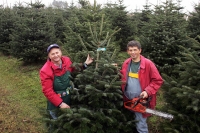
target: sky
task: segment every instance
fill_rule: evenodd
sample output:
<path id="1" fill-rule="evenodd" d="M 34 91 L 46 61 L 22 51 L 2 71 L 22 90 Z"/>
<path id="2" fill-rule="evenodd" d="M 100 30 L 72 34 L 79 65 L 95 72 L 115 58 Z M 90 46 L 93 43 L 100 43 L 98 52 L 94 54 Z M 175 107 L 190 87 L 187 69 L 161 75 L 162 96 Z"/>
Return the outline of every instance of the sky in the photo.
<path id="1" fill-rule="evenodd" d="M 143 9 L 143 5 L 147 4 L 146 3 L 146 1 L 148 1 L 152 6 L 153 8 L 153 5 L 161 4 L 163 1 L 167 1 L 166 0 L 124 0 L 123 4 L 127 7 L 126 9 L 127 11 L 134 12 L 136 8 L 137 9 Z M 190 12 L 194 10 L 193 5 L 196 4 L 200 3 L 200 0 L 182 0 L 182 2 L 180 3 L 183 8 L 184 6 L 184 12 Z M 4 0 L 0 0 L 0 5 L 8 5 L 8 6 L 12 5 L 17 2 L 30 2 L 31 0 Z M 117 2 L 117 0 L 96 0 L 98 4 L 102 4 L 102 5 L 108 2 L 112 2 L 113 3 Z M 52 0 L 39 0 L 43 3 L 48 6 L 49 5 L 54 1 Z M 55 0 L 58 1 L 65 1 L 69 3 L 72 3 L 70 2 L 74 1 L 74 3 L 77 3 L 78 0 Z M 95 1 L 93 0 L 88 0 L 92 3 Z M 35 3 L 35 0 L 32 0 L 33 3 L 34 1 Z M 173 1 L 176 2 L 176 0 Z"/>

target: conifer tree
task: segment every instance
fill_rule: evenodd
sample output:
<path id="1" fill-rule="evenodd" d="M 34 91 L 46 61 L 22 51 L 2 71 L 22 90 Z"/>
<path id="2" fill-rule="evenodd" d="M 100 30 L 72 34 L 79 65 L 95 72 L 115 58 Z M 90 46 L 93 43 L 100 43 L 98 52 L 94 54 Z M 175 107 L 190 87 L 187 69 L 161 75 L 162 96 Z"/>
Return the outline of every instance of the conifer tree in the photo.
<path id="1" fill-rule="evenodd" d="M 134 33 L 135 32 L 134 27 L 132 29 L 132 24 L 128 11 L 124 10 L 126 9 L 126 6 L 123 5 L 123 0 L 118 0 L 119 4 L 117 4 L 107 3 L 106 8 L 105 6 L 103 10 L 105 13 L 107 17 L 108 15 L 110 23 L 112 23 L 111 28 L 113 28 L 117 27 L 121 28 L 121 32 L 120 30 L 115 36 L 115 41 L 120 45 L 120 49 L 123 51 L 126 51 L 126 45 L 128 42 L 129 41 L 133 39 Z"/>
<path id="2" fill-rule="evenodd" d="M 178 45 L 187 46 L 186 39 L 187 34 L 186 29 L 187 23 L 185 19 L 184 18 L 184 14 L 180 12 L 182 8 L 178 6 L 170 1 L 166 1 L 161 5 L 157 6 L 150 17 L 150 18 L 149 22 L 145 23 L 143 24 L 145 24 L 142 28 L 142 36 L 140 36 L 140 40 L 143 48 L 143 55 L 144 55 L 152 60 L 158 67 L 161 73 L 165 73 L 168 75 L 178 76 L 178 74 L 173 72 L 174 68 L 175 69 L 174 65 L 178 63 L 175 57 L 180 56 L 179 52 L 180 50 Z"/>
<path id="3" fill-rule="evenodd" d="M 139 29 L 142 29 L 143 26 L 146 26 L 144 25 L 150 22 L 151 15 L 152 16 L 153 15 L 152 12 L 153 12 L 151 8 L 151 5 L 148 4 L 148 2 L 143 6 L 144 8 L 141 13 L 137 13 L 139 14 L 137 15 L 139 19 L 138 21 L 139 21 L 137 26 L 138 28 L 138 35 L 139 37 L 142 32 L 143 31 Z"/>
<path id="4" fill-rule="evenodd" d="M 200 132 L 200 124 L 199 126 L 200 120 L 200 106 L 199 108 L 200 102 L 200 49 L 200 43 L 195 39 L 190 38 L 189 43 L 190 41 L 191 48 L 179 46 L 182 51 L 181 54 L 185 58 L 177 58 L 180 64 L 176 65 L 176 71 L 178 71 L 180 76 L 181 77 L 175 78 L 173 78 L 165 75 L 163 76 L 166 81 L 164 85 L 163 84 L 164 96 L 166 100 L 167 104 L 166 106 L 165 106 L 167 110 L 173 114 L 174 114 L 174 119 L 173 121 L 162 124 L 162 128 L 164 132 L 181 133 L 189 133 Z M 196 38 L 200 39 L 200 35 Z"/>
<path id="5" fill-rule="evenodd" d="M 116 29 L 111 34 L 104 30 L 104 21 L 102 16 L 101 26 L 88 24 L 90 31 L 90 36 L 93 41 L 87 42 L 81 38 L 81 35 L 77 35 L 83 48 L 80 54 L 85 57 L 89 53 L 90 56 L 94 58 L 95 61 L 86 69 L 78 73 L 74 79 L 72 84 L 71 99 L 71 104 L 70 109 L 60 109 L 60 113 L 57 120 L 46 120 L 53 125 L 53 131 L 58 132 L 77 133 L 81 132 L 82 133 L 106 133 L 111 132 L 120 133 L 118 132 L 128 133 L 133 132 L 135 122 L 133 118 L 133 114 L 129 111 L 123 108 L 123 101 L 121 89 L 120 84 L 121 86 L 120 76 L 119 72 L 118 67 L 114 66 L 113 63 L 119 63 L 116 57 L 117 51 L 113 49 L 111 39 L 120 29 Z M 79 67 L 79 64 L 75 63 L 73 64 L 75 67 Z M 77 85 L 77 89 L 73 87 L 73 83 Z M 104 34 L 105 31 L 108 34 Z"/>
<path id="6" fill-rule="evenodd" d="M 18 6 L 14 7 L 16 19 L 15 18 L 16 21 L 14 25 L 15 28 L 13 30 L 11 36 L 10 36 L 12 41 L 10 41 L 11 45 L 11 49 L 12 55 L 21 60 L 25 63 L 33 62 L 33 63 L 46 60 L 46 51 L 45 53 L 47 46 L 48 46 L 53 43 L 56 43 L 55 35 L 54 26 L 50 20 L 51 16 L 47 15 L 44 11 L 44 4 L 39 3 L 41 2 L 38 2 L 34 3 L 30 3 L 28 7 Z"/>
<path id="7" fill-rule="evenodd" d="M 83 47 L 81 46 L 80 41 L 76 36 L 75 34 L 80 34 L 81 38 L 87 42 L 89 42 L 93 41 L 91 37 L 90 38 L 90 33 L 88 29 L 88 23 L 89 21 L 91 25 L 95 24 L 99 25 L 96 27 L 100 27 L 101 18 L 104 13 L 101 8 L 101 6 L 96 3 L 96 0 L 92 6 L 87 0 L 82 0 L 84 1 L 80 1 L 81 7 L 82 8 L 72 7 L 68 9 L 67 8 L 69 16 L 66 21 L 67 31 L 65 34 L 65 40 L 63 43 L 64 48 L 67 50 L 68 56 L 70 56 L 72 60 L 77 60 L 82 58 L 77 53 L 78 51 L 82 51 Z M 112 30 L 108 20 L 108 18 L 105 14 L 104 21 L 104 23 L 107 23 L 104 25 L 104 29 L 106 29 L 106 31 L 111 33 L 114 30 Z M 115 45 L 116 49 L 120 47 Z"/>
<path id="8" fill-rule="evenodd" d="M 64 33 L 67 32 L 67 29 L 65 25 L 64 15 L 68 13 L 64 10 L 66 9 L 58 8 L 59 9 L 55 8 L 49 7 L 47 8 L 45 8 L 43 12 L 45 12 L 46 15 L 50 16 L 49 19 L 49 20 L 52 24 L 55 30 L 55 35 L 57 42 L 59 42 L 60 45 L 63 41 L 64 42 L 65 37 Z"/>
<path id="9" fill-rule="evenodd" d="M 187 31 L 191 34 L 189 34 L 191 38 L 194 38 L 198 35 L 200 35 L 200 26 L 199 28 L 200 22 L 200 4 L 194 6 L 194 11 L 189 14 L 188 19 L 188 24 L 189 22 L 187 29 Z"/>
<path id="10" fill-rule="evenodd" d="M 131 13 L 129 13 L 130 24 L 128 25 L 130 25 L 134 41 L 135 40 L 140 40 L 140 38 L 139 38 L 142 34 L 143 33 L 142 30 L 141 30 L 143 26 L 144 26 L 148 23 L 149 23 L 152 13 L 152 9 L 149 8 L 151 7 L 147 2 L 145 6 L 144 4 L 144 11 L 143 9 L 141 13 L 139 10 L 135 10 L 135 12 Z"/>
<path id="11" fill-rule="evenodd" d="M 11 49 L 9 41 L 10 43 L 11 39 L 9 37 L 9 36 L 12 32 L 14 21 L 15 21 L 13 12 L 11 8 L 5 7 L 6 8 L 1 7 L 0 10 L 0 18 L 3 18 L 0 21 L 0 50 L 3 54 L 8 55 L 10 54 L 10 49 Z"/>

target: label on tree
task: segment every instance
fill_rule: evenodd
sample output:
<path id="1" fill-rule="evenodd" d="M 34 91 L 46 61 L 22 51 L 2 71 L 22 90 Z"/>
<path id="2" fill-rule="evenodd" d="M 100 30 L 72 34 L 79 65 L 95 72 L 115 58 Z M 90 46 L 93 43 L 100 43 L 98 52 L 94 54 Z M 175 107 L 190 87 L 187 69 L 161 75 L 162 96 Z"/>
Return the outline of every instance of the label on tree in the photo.
<path id="1" fill-rule="evenodd" d="M 106 51 L 106 48 L 98 48 L 97 51 Z"/>

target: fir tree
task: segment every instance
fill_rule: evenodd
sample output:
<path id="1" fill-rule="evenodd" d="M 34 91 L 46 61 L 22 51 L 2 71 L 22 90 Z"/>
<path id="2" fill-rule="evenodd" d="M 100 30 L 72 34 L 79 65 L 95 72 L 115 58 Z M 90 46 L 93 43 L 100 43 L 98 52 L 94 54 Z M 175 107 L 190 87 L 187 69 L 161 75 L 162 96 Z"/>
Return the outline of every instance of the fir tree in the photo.
<path id="1" fill-rule="evenodd" d="M 10 43 L 8 43 L 12 40 L 10 39 L 9 36 L 12 32 L 12 30 L 14 27 L 13 25 L 15 20 L 14 18 L 14 14 L 11 8 L 5 7 L 7 8 L 2 8 L 4 7 L 0 8 L 0 18 L 4 18 L 0 20 L 0 50 L 3 54 L 8 55 L 10 54 L 10 48 L 11 50 Z"/>
<path id="2" fill-rule="evenodd" d="M 25 63 L 33 62 L 33 63 L 46 60 L 46 47 L 53 43 L 56 43 L 54 28 L 50 19 L 51 16 L 48 16 L 44 11 L 44 4 L 39 3 L 41 2 L 37 2 L 35 3 L 30 3 L 28 7 L 19 6 L 14 7 L 14 9 L 16 13 L 16 21 L 14 25 L 15 27 L 12 32 L 11 36 L 10 36 L 12 41 L 10 41 L 12 55 L 21 60 Z"/>
<path id="3" fill-rule="evenodd" d="M 166 1 L 163 5 L 156 6 L 156 7 L 153 13 L 150 17 L 150 18 L 149 22 L 145 23 L 143 24 L 145 24 L 142 28 L 142 36 L 140 36 L 140 40 L 143 48 L 143 54 L 147 57 L 151 59 L 158 67 L 161 73 L 164 73 L 168 75 L 178 76 L 178 74 L 173 72 L 174 68 L 175 69 L 174 65 L 178 63 L 176 59 L 174 58 L 180 56 L 179 52 L 180 50 L 178 45 L 187 46 L 186 39 L 187 34 L 186 29 L 187 23 L 185 19 L 184 18 L 184 14 L 180 12 L 181 8 L 177 6 L 176 5 L 170 1 Z"/>
<path id="4" fill-rule="evenodd" d="M 151 8 L 151 4 L 150 6 L 147 2 L 146 5 L 143 6 L 144 8 L 141 13 L 138 13 L 139 20 L 138 24 L 137 28 L 138 26 L 138 37 L 142 32 L 143 31 L 139 29 L 142 29 L 143 26 L 145 26 L 145 24 L 150 22 L 151 17 L 153 14 L 152 15 L 153 10 L 149 8 Z"/>
<path id="5" fill-rule="evenodd" d="M 119 4 L 115 4 L 107 3 L 107 5 L 103 10 L 105 13 L 109 18 L 110 23 L 112 23 L 111 28 L 113 28 L 117 27 L 121 28 L 121 32 L 120 30 L 115 36 L 115 41 L 120 45 L 120 49 L 123 51 L 126 51 L 126 45 L 128 42 L 129 41 L 133 39 L 134 33 L 135 32 L 134 28 L 130 27 L 132 26 L 131 23 L 132 23 L 128 13 L 129 12 L 125 11 L 126 7 L 123 4 L 123 0 L 118 0 Z"/>
<path id="6" fill-rule="evenodd" d="M 73 91 L 71 93 L 71 109 L 60 109 L 60 115 L 57 120 L 47 120 L 47 122 L 51 123 L 54 127 L 53 131 L 59 132 L 78 133 L 78 132 L 85 133 L 91 132 L 94 133 L 105 133 L 113 132 L 118 133 L 120 132 L 129 133 L 133 131 L 134 125 L 135 122 L 133 118 L 133 114 L 129 111 L 123 108 L 123 101 L 121 89 L 121 82 L 119 78 L 120 76 L 119 72 L 118 67 L 114 66 L 113 63 L 119 63 L 116 57 L 116 50 L 113 50 L 111 43 L 111 37 L 121 29 L 116 29 L 113 33 L 109 33 L 105 36 L 103 28 L 103 17 L 99 28 L 98 25 L 89 25 L 90 33 L 93 40 L 92 42 L 87 42 L 80 37 L 80 35 L 77 35 L 84 50 L 77 54 L 85 55 L 88 53 L 96 60 L 89 67 L 78 74 L 73 81 L 77 86 L 78 90 L 74 88 L 73 83 L 72 84 Z M 78 67 L 78 64 L 74 63 L 74 67 Z"/>
<path id="7" fill-rule="evenodd" d="M 63 41 L 64 43 L 65 35 L 64 33 L 68 32 L 67 31 L 67 29 L 65 25 L 64 14 L 66 13 L 64 9 L 57 9 L 49 7 L 50 8 L 46 8 L 43 12 L 46 12 L 47 15 L 51 17 L 48 18 L 49 20 L 52 24 L 55 30 L 55 36 L 57 41 L 55 42 L 59 42 L 61 44 Z"/>
<path id="8" fill-rule="evenodd" d="M 199 126 L 200 120 L 200 107 L 199 109 L 200 103 L 200 50 L 200 43 L 196 40 L 191 38 L 190 40 L 191 48 L 179 46 L 182 51 L 181 54 L 182 54 L 184 58 L 177 58 L 179 62 L 179 63 L 176 67 L 176 71 L 180 72 L 180 77 L 176 78 L 172 78 L 168 76 L 164 75 L 164 77 L 166 80 L 165 85 L 164 83 L 163 90 L 165 91 L 164 96 L 168 104 L 166 106 L 170 113 L 174 114 L 174 120 L 171 122 L 167 122 L 161 125 L 163 125 L 163 130 L 166 132 L 183 133 L 189 133 L 200 132 L 200 124 Z M 200 36 L 197 37 L 200 39 Z"/>
<path id="9" fill-rule="evenodd" d="M 147 2 L 145 6 L 144 4 L 144 10 L 141 11 L 143 12 L 137 11 L 139 10 L 135 10 L 135 12 L 131 13 L 128 14 L 130 21 L 129 25 L 130 25 L 133 37 L 133 40 L 140 40 L 140 38 L 139 38 L 142 34 L 143 33 L 141 29 L 148 23 L 149 23 L 152 13 L 152 9 L 149 8 L 151 7 Z"/>
<path id="10" fill-rule="evenodd" d="M 101 20 L 104 13 L 101 8 L 101 6 L 96 3 L 95 1 L 93 5 L 92 5 L 86 1 L 87 2 L 81 1 L 80 0 L 81 8 L 73 7 L 69 9 L 68 10 L 69 15 L 66 22 L 67 30 L 68 32 L 65 33 L 65 40 L 63 43 L 64 48 L 68 51 L 67 52 L 71 58 L 72 60 L 76 60 L 84 58 L 82 56 L 80 57 L 78 53 L 77 55 L 77 51 L 82 51 L 83 48 L 80 42 L 79 38 L 75 37 L 76 35 L 74 34 L 80 34 L 80 37 L 87 42 L 89 42 L 93 41 L 93 38 L 90 37 L 89 27 L 88 24 L 89 21 L 91 25 L 95 25 L 98 27 L 100 27 Z M 104 23 L 106 23 L 103 28 L 107 30 L 106 31 L 110 33 L 113 31 L 110 27 L 109 21 L 108 20 L 107 22 L 108 18 L 105 14 L 104 19 Z M 106 35 L 108 33 L 101 33 Z M 115 45 L 116 48 L 119 47 Z M 92 48 L 87 48 L 90 49 Z"/>
<path id="11" fill-rule="evenodd" d="M 191 12 L 188 17 L 188 24 L 189 22 L 187 29 L 187 30 L 190 34 L 190 37 L 193 38 L 194 38 L 198 35 L 200 35 L 200 26 L 199 28 L 200 22 L 200 4 L 194 6 L 195 11 Z"/>

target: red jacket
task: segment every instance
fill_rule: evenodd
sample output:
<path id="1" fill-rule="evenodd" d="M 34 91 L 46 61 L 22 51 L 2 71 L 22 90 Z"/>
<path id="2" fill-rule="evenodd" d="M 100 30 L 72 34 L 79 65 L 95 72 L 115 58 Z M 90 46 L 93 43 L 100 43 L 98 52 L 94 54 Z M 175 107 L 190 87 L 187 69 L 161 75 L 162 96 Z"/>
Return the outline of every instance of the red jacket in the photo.
<path id="1" fill-rule="evenodd" d="M 139 81 L 141 86 L 142 91 L 146 91 L 151 98 L 150 104 L 150 108 L 154 109 L 156 104 L 156 94 L 158 90 L 161 86 L 163 84 L 163 80 L 158 71 L 156 67 L 153 62 L 146 58 L 141 55 L 140 58 L 141 62 L 140 64 L 140 68 L 138 73 L 139 77 Z M 121 79 L 123 83 L 122 83 L 121 87 L 123 93 L 125 90 L 126 84 L 128 77 L 128 72 L 129 72 L 128 68 L 131 62 L 131 58 L 128 58 L 128 59 L 124 61 L 121 71 L 120 71 L 122 75 Z M 123 97 L 124 101 L 127 101 L 128 99 L 124 94 Z M 146 117 L 150 115 L 145 114 L 142 116 Z"/>
<path id="2" fill-rule="evenodd" d="M 62 59 L 62 69 L 61 69 L 57 66 L 56 66 L 49 60 L 47 61 L 41 69 L 40 72 L 40 78 L 42 86 L 42 91 L 47 99 L 56 106 L 60 106 L 59 105 L 62 101 L 62 99 L 55 93 L 53 89 L 54 75 L 59 76 L 63 75 L 66 71 L 68 71 L 72 72 L 74 70 L 71 66 L 72 63 L 69 57 L 62 56 L 64 57 L 60 58 Z"/>

